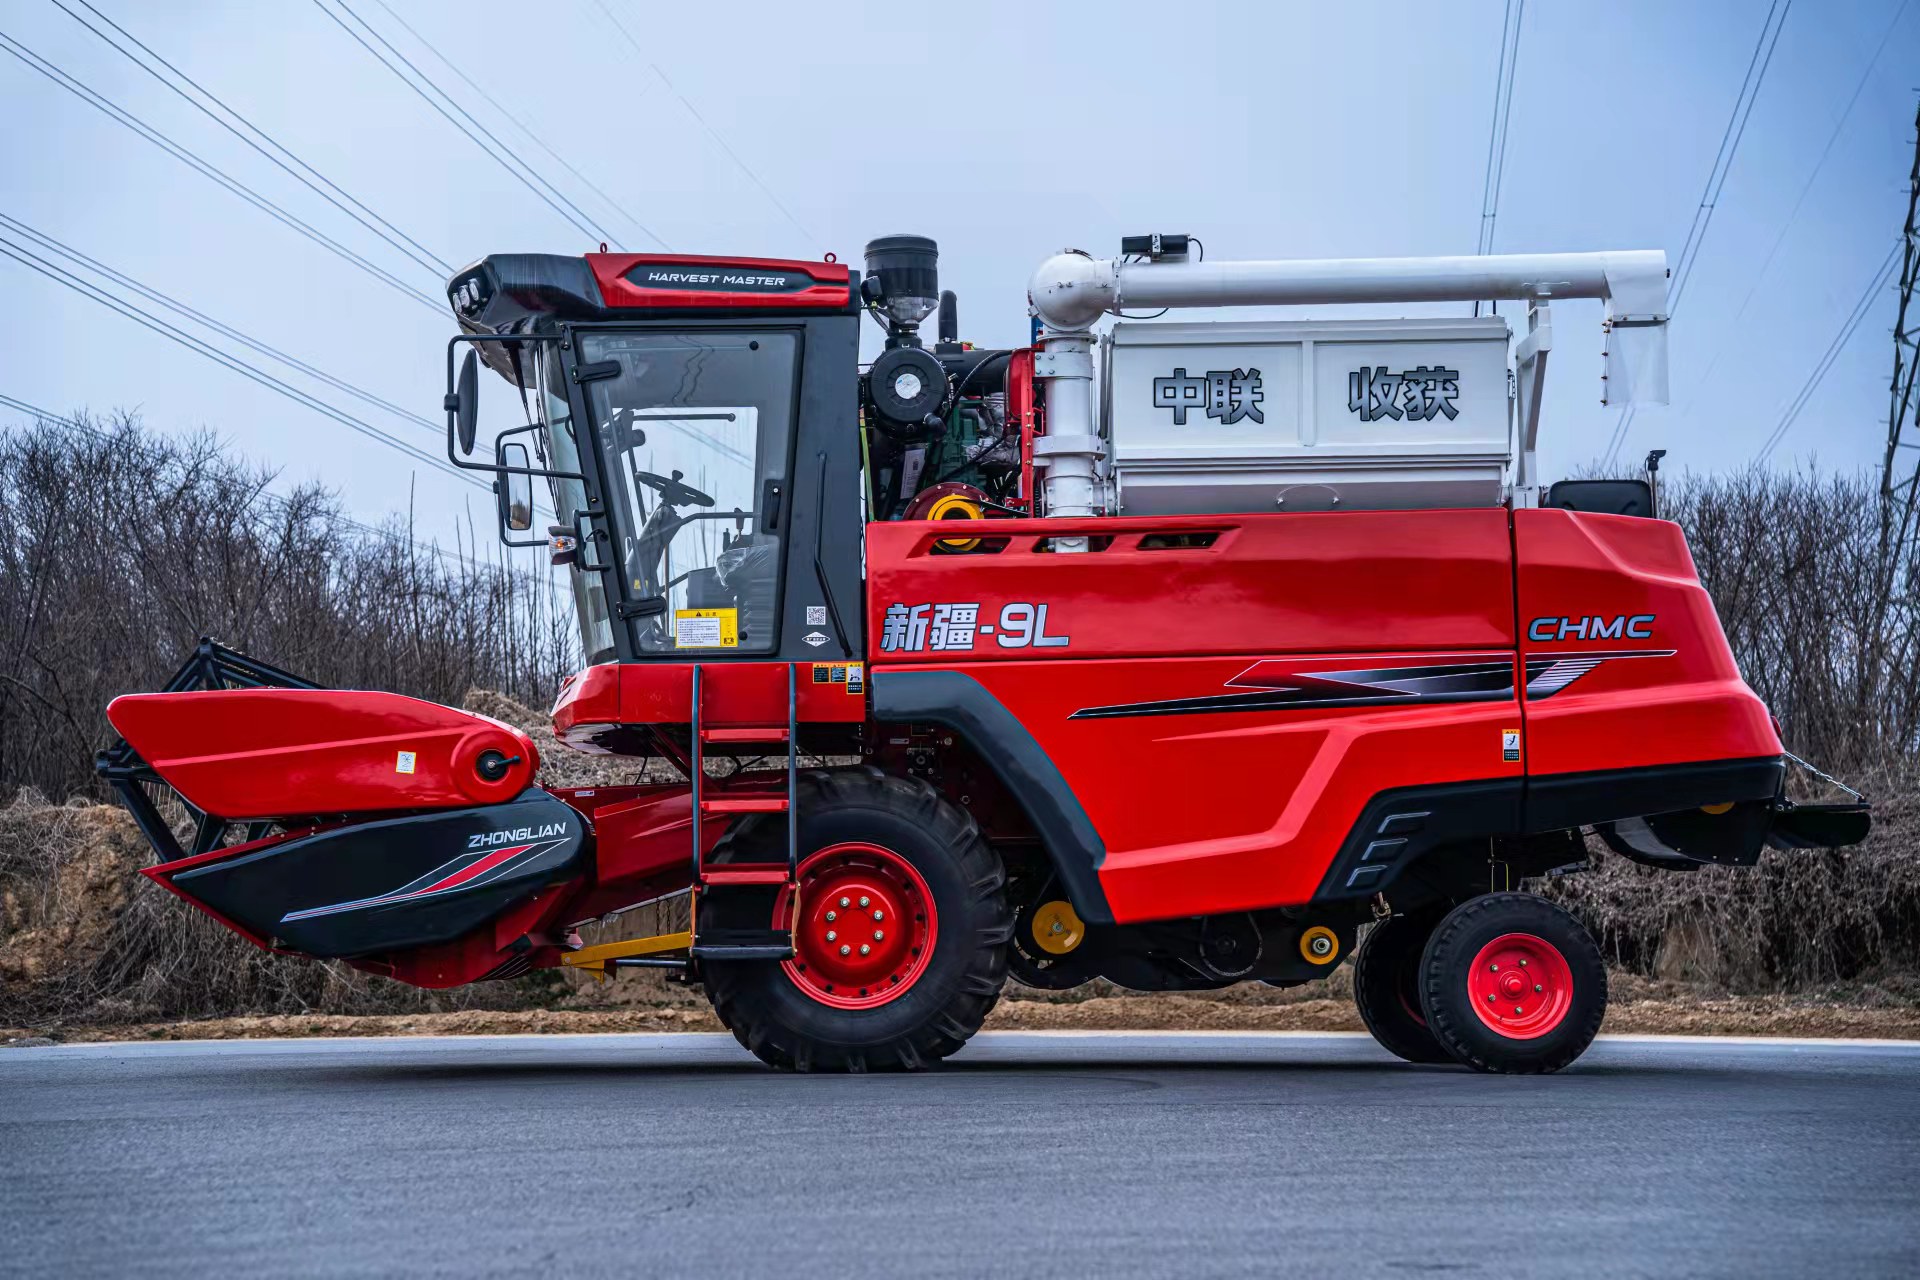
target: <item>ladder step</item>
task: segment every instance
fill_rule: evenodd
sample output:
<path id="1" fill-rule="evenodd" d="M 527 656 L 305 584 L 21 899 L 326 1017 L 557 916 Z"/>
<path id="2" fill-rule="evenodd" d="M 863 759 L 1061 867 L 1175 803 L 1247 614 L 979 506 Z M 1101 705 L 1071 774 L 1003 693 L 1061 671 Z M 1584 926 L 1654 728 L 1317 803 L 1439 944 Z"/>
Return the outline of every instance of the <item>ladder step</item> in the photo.
<path id="1" fill-rule="evenodd" d="M 739 796 L 703 797 L 700 803 L 701 813 L 715 815 L 765 813 L 785 813 L 789 803 L 784 795 L 759 795 Z"/>
<path id="2" fill-rule="evenodd" d="M 702 728 L 700 735 L 702 742 L 724 744 L 779 744 L 789 741 L 788 729 L 783 726 L 735 726 L 728 727 Z"/>
<path id="3" fill-rule="evenodd" d="M 699 930 L 699 939 L 691 949 L 691 955 L 701 959 L 746 960 L 788 959 L 793 953 L 790 936 L 784 931 L 758 928 L 719 928 Z"/>
<path id="4" fill-rule="evenodd" d="M 727 961 L 771 960 L 790 959 L 793 955 L 791 944 L 748 945 L 704 944 L 693 946 L 691 953 L 696 959 Z"/>
<path id="5" fill-rule="evenodd" d="M 784 865 L 762 865 L 750 866 L 730 865 L 702 869 L 702 882 L 713 885 L 784 885 L 788 879 L 788 871 Z"/>

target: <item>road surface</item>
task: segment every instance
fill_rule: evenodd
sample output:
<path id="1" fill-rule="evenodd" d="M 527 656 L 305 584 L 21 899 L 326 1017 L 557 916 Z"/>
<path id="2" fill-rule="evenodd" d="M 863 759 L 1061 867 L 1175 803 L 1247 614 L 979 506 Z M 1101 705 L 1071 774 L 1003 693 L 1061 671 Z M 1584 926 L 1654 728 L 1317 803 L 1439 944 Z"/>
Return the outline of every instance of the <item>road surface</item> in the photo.
<path id="1" fill-rule="evenodd" d="M 1410 1274 L 1912 1275 L 1920 1257 L 1920 1045 L 1602 1039 L 1577 1066 L 1553 1078 L 1505 1078 L 1405 1065 L 1353 1035 L 983 1034 L 944 1071 L 914 1076 L 794 1077 L 766 1072 L 723 1036 L 665 1035 L 211 1042 L 0 1049 L 0 1274 L 231 1275 L 834 1276 L 1145 1276 Z"/>

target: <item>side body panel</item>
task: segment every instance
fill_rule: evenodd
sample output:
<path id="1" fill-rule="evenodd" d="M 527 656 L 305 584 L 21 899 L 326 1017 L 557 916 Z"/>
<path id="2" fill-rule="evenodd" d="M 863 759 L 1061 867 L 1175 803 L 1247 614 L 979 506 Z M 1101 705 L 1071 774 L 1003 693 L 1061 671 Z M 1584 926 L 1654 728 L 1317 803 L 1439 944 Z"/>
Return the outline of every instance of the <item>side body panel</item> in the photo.
<path id="1" fill-rule="evenodd" d="M 1532 509 L 1513 512 L 1521 657 L 1527 673 L 1525 706 L 1528 766 L 1536 791 L 1552 776 L 1740 758 L 1778 757 L 1783 749 L 1765 705 L 1744 683 L 1678 525 L 1665 521 L 1553 509 Z"/>
<path id="2" fill-rule="evenodd" d="M 964 673 L 1011 712 L 1051 762 L 1099 835 L 1098 876 L 1115 921 L 1129 922 L 1307 902 L 1365 804 L 1380 789 L 1448 781 L 1521 777 L 1514 670 L 1511 545 L 1505 510 L 995 522 L 997 554 L 945 555 L 936 550 L 938 524 L 869 525 L 869 630 L 877 707 L 884 711 L 889 680 L 937 670 Z M 1046 540 L 1085 534 L 1100 539 L 1089 553 L 1058 554 Z"/>

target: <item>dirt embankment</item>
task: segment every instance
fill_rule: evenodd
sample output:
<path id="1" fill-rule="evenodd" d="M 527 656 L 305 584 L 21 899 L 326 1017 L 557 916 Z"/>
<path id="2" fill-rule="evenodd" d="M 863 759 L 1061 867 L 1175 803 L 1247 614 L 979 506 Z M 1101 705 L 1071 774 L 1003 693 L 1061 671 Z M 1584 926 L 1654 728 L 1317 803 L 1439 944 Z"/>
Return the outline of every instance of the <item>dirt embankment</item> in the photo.
<path id="1" fill-rule="evenodd" d="M 423 992 L 332 964 L 275 958 L 252 948 L 137 874 L 151 857 L 130 821 L 117 807 L 80 802 L 58 805 L 25 791 L 0 811 L 0 1040 L 31 1035 L 68 1039 L 719 1029 L 698 992 L 645 973 L 598 986 L 582 974 L 540 974 L 448 992 Z M 1877 831 L 1860 849 L 1765 857 L 1757 869 L 1660 873 L 1603 855 L 1591 871 L 1550 882 L 1545 889 L 1585 919 L 1614 965 L 1609 1032 L 1920 1037 L 1920 791 L 1910 778 L 1877 779 Z M 1099 983 L 1064 994 L 1011 988 L 987 1025 L 1000 1029 L 1359 1030 L 1344 966 L 1326 981 L 1284 991 L 1253 984 L 1214 993 L 1133 996 Z M 635 781 L 650 770 L 638 761 L 580 755 L 558 745 L 539 714 L 496 694 L 474 693 L 470 708 L 528 728 L 542 750 L 544 782 L 581 786 Z M 589 942 L 684 929 L 684 903 L 671 901 L 586 929 Z"/>
<path id="2" fill-rule="evenodd" d="M 359 1036 L 717 1032 L 724 1030 L 705 1004 L 676 1002 L 521 1010 L 486 1009 L 382 1015 L 282 1014 L 146 1023 L 78 1023 L 50 1030 L 63 1041 L 241 1039 L 317 1036 Z M 1612 976 L 1613 999 L 1602 1033 L 1920 1039 L 1920 992 L 1876 985 L 1797 994 L 1737 995 L 1674 983 L 1656 982 L 1617 972 Z M 1339 1031 L 1363 1031 L 1348 993 L 1320 982 L 1296 991 L 1245 1000 L 1228 993 L 1193 995 L 1100 994 L 1068 1001 L 1011 988 L 986 1023 L 986 1030 Z M 0 1040 L 46 1038 L 48 1029 L 0 1028 Z"/>

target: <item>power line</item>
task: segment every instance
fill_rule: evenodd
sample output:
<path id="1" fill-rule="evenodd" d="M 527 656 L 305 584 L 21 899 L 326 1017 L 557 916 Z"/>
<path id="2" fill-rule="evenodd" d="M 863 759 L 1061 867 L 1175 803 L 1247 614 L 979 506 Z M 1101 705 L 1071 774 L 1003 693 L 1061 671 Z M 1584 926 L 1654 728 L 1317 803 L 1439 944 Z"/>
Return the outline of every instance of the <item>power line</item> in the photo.
<path id="1" fill-rule="evenodd" d="M 577 230 L 602 242 L 612 242 L 616 239 L 508 147 L 395 48 L 343 0 L 335 0 L 338 6 L 418 79 L 417 83 L 373 46 L 321 0 L 313 2 L 366 51 Z M 427 88 L 446 102 L 445 107 L 427 92 Z M 461 118 L 456 119 L 447 106 Z"/>
<path id="2" fill-rule="evenodd" d="M 444 438 L 444 426 L 295 357 L 251 336 L 127 275 L 0 211 L 0 225 L 33 240 L 37 247 L 53 251 L 113 282 L 177 314 L 188 318 L 229 339 L 369 404 L 376 406 L 419 426 L 436 437 Z M 483 486 L 491 483 L 476 479 L 476 474 L 452 467 L 437 455 L 427 455 L 426 459 L 443 471 Z M 416 447 L 391 437 L 392 444 L 419 455 Z M 45 259 L 38 260 L 71 276 L 67 269 Z M 168 322 L 150 317 L 160 324 L 177 329 Z M 89 285 L 97 294 L 106 294 L 105 290 Z M 380 430 L 364 423 L 373 431 Z M 230 353 L 220 352 L 223 357 Z"/>
<path id="3" fill-rule="evenodd" d="M 357 432 L 385 444 L 458 479 L 485 488 L 489 485 L 442 459 L 321 400 L 143 310 L 109 294 L 18 243 L 0 236 L 0 253 L 159 334 Z"/>
<path id="4" fill-rule="evenodd" d="M 442 281 L 454 272 L 454 266 L 429 251 L 315 169 L 112 20 L 86 0 L 76 1 L 132 44 L 246 128 L 246 134 L 155 70 L 152 66 L 71 9 L 61 0 L 50 0 L 55 6 L 214 122 L 374 234 Z M 258 143 L 250 133 L 265 141 L 272 151 Z"/>
<path id="5" fill-rule="evenodd" d="M 1750 287 L 1728 328 L 1732 333 L 1737 331 L 1785 239 L 1792 228 L 1877 66 L 1894 32 L 1913 0 L 1902 0 L 1860 76 L 1844 109 L 1829 135 L 1792 208 L 1759 266 L 1752 273 Z M 1698 381 L 1700 386 L 1708 384 L 1727 343 L 1724 338 Z"/>
<path id="6" fill-rule="evenodd" d="M 507 109 L 480 84 L 472 79 L 409 23 L 384 0 L 373 0 L 383 11 L 471 90 L 576 179 L 600 198 L 602 202 L 663 249 L 672 249 L 667 242 L 628 210 L 626 206 L 612 197 L 537 135 L 523 119 Z"/>
<path id="7" fill-rule="evenodd" d="M 1496 74 L 1494 105 L 1488 147 L 1480 224 L 1475 255 L 1490 254 L 1494 242 L 1499 197 L 1503 182 L 1505 155 L 1521 31 L 1520 24 L 1524 17 L 1525 0 L 1507 0 L 1501 36 L 1501 52 Z M 1480 315 L 1481 302 L 1475 301 L 1473 315 Z"/>
<path id="8" fill-rule="evenodd" d="M 1868 312 L 1876 294 L 1887 286 L 1900 263 L 1902 246 L 1896 243 L 1876 270 L 1868 286 L 1775 428 L 1755 453 L 1755 463 L 1765 462 L 1800 414 Z"/>
<path id="9" fill-rule="evenodd" d="M 416 424 L 437 435 L 444 433 L 443 425 L 365 390 L 259 340 L 127 275 L 0 211 L 0 225 L 32 239 L 42 248 L 49 249 L 91 270 L 118 285 L 276 361 L 370 404 Z"/>
<path id="10" fill-rule="evenodd" d="M 277 204 L 207 162 L 72 77 L 19 42 L 0 31 L 0 48 L 85 102 L 263 212 L 379 280 L 439 314 L 445 313 L 445 303 L 410 285 L 331 238 Z"/>
<path id="11" fill-rule="evenodd" d="M 1669 318 L 1674 314 L 1687 285 L 1759 93 L 1791 5 L 1791 0 L 1773 0 L 1758 38 L 1734 106 L 1674 270 L 1667 309 Z M 1637 409 L 1631 403 L 1623 408 L 1603 457 L 1603 465 L 1611 465 L 1622 447 Z"/>
<path id="12" fill-rule="evenodd" d="M 817 245 L 820 241 L 797 218 L 708 122 L 691 102 L 673 85 L 657 62 L 649 61 L 649 68 L 675 97 L 714 142 L 753 183 L 779 211 L 808 241 Z M 635 37 L 601 0 L 591 1 L 641 58 L 648 56 Z"/>

